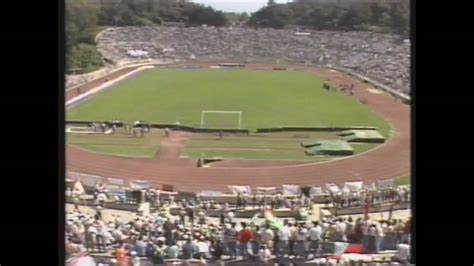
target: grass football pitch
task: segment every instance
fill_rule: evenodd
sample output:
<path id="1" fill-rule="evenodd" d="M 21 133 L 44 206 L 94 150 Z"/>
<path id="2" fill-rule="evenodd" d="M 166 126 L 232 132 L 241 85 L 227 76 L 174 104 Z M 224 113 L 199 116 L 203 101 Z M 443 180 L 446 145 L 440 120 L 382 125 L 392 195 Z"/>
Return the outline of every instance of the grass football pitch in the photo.
<path id="1" fill-rule="evenodd" d="M 98 93 L 90 99 L 67 111 L 67 120 L 108 120 L 117 119 L 126 122 L 145 120 L 156 123 L 173 123 L 177 121 L 184 125 L 200 126 L 201 111 L 206 110 L 242 111 L 242 127 L 252 130 L 262 127 L 295 126 L 376 126 L 380 133 L 387 137 L 391 127 L 380 117 L 363 104 L 340 92 L 333 92 L 322 89 L 323 80 L 312 74 L 304 72 L 288 71 L 215 70 L 196 70 L 150 69 L 142 72 L 113 86 L 114 87 Z M 233 115 L 225 116 L 206 117 L 205 126 L 212 127 L 225 126 L 238 128 L 238 116 Z"/>

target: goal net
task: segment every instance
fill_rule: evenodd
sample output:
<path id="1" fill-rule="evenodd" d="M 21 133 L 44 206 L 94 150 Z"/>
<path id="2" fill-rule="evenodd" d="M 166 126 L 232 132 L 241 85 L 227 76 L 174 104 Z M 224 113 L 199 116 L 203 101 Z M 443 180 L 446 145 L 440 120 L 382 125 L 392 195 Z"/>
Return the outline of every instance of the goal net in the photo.
<path id="1" fill-rule="evenodd" d="M 240 111 L 227 111 L 209 110 L 205 110 L 201 112 L 201 119 L 200 128 L 211 128 L 234 129 L 241 129 L 242 117 L 241 118 L 242 112 Z"/>

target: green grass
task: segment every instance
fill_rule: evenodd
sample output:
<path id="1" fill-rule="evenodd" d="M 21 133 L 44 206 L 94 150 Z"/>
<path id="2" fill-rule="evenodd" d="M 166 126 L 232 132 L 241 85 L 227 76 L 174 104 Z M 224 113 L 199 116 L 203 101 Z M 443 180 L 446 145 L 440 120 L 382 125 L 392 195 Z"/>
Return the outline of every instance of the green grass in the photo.
<path id="1" fill-rule="evenodd" d="M 406 185 L 411 183 L 410 178 L 410 176 L 401 176 L 396 178 L 395 178 L 394 182 L 395 186 L 397 186 Z"/>
<path id="2" fill-rule="evenodd" d="M 323 81 L 312 74 L 301 72 L 268 71 L 264 72 L 244 70 L 172 70 L 155 69 L 145 71 L 116 85 L 116 87 L 99 93 L 89 100 L 67 111 L 67 120 L 106 120 L 117 119 L 129 122 L 137 120 L 146 120 L 158 123 L 172 123 L 179 121 L 183 124 L 196 126 L 200 124 L 201 110 L 219 110 L 242 111 L 242 127 L 253 130 L 259 127 L 296 126 L 376 126 L 382 134 L 387 137 L 391 127 L 379 116 L 370 110 L 367 106 L 340 92 L 330 92 L 321 88 Z"/>
<path id="3" fill-rule="evenodd" d="M 161 140 L 161 136 L 152 133 L 152 135 L 146 133 L 144 137 L 134 137 L 129 135 L 123 134 L 104 135 L 80 134 L 66 134 L 66 142 L 71 144 L 84 145 L 122 145 L 151 146 L 158 146 Z"/>
<path id="4" fill-rule="evenodd" d="M 106 155 L 123 157 L 144 158 L 153 158 L 157 150 L 156 148 L 148 147 L 126 146 L 128 147 L 122 146 L 123 147 L 118 146 L 90 145 L 80 145 L 79 148 L 87 151 L 99 154 Z"/>
<path id="5" fill-rule="evenodd" d="M 372 149 L 378 146 L 380 144 L 370 143 L 358 144 L 348 143 L 353 147 L 355 154 L 357 154 L 362 153 Z"/>
<path id="6" fill-rule="evenodd" d="M 222 157 L 225 159 L 241 159 L 264 160 L 290 160 L 313 161 L 321 161 L 326 160 L 332 157 L 318 156 L 307 156 L 303 150 L 299 151 L 261 151 L 225 150 L 205 150 L 188 148 L 183 152 L 191 158 L 196 159 L 202 156 L 205 157 Z"/>
<path id="7" fill-rule="evenodd" d="M 145 134 L 144 137 L 134 137 L 120 132 L 110 135 L 82 134 L 66 134 L 66 142 L 76 146 L 81 149 L 98 154 L 123 157 L 148 158 L 152 158 L 158 149 L 162 136 L 162 132 L 155 130 L 150 133 Z"/>
<path id="8" fill-rule="evenodd" d="M 194 139 L 187 142 L 186 147 L 201 147 L 224 148 L 269 148 L 267 149 L 275 148 L 273 149 L 282 148 L 290 148 L 300 149 L 301 147 L 297 141 L 267 141 L 264 139 L 257 141 L 252 141 L 243 139 L 239 139 L 227 140 L 226 139 L 220 140 L 194 140 Z"/>

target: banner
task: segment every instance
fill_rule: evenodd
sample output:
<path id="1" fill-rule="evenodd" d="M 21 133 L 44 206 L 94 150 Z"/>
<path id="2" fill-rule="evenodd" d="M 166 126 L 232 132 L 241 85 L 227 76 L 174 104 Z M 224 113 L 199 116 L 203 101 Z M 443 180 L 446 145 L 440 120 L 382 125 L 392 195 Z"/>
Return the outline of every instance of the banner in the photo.
<path id="1" fill-rule="evenodd" d="M 273 214 L 270 210 L 266 210 L 264 213 L 265 221 L 269 224 L 271 229 L 276 230 L 280 229 L 283 225 L 283 222 L 273 215 Z"/>
<path id="2" fill-rule="evenodd" d="M 270 194 L 271 193 L 277 192 L 277 188 L 275 187 L 258 187 L 256 188 L 257 192 Z"/>
<path id="3" fill-rule="evenodd" d="M 201 191 L 199 194 L 200 196 L 205 197 L 220 197 L 222 196 L 222 192 L 218 191 Z"/>
<path id="4" fill-rule="evenodd" d="M 329 253 L 337 256 L 341 256 L 345 251 L 349 245 L 349 243 L 341 242 L 323 242 L 321 247 L 324 253 Z"/>
<path id="5" fill-rule="evenodd" d="M 103 178 L 99 176 L 85 174 L 81 174 L 80 176 L 80 180 L 83 186 L 90 187 L 96 187 L 94 186 L 98 183 L 102 183 L 103 184 L 105 183 Z"/>
<path id="6" fill-rule="evenodd" d="M 151 188 L 149 181 L 145 180 L 133 180 L 135 181 L 130 181 L 130 187 L 133 189 L 141 190 L 145 190 Z"/>
<path id="7" fill-rule="evenodd" d="M 118 199 L 127 197 L 126 196 L 126 190 L 119 186 L 112 185 L 107 187 L 107 194 L 112 198 Z"/>
<path id="8" fill-rule="evenodd" d="M 311 187 L 310 191 L 309 189 L 309 194 L 310 196 L 314 196 L 324 194 L 324 193 L 321 187 Z"/>
<path id="9" fill-rule="evenodd" d="M 375 183 L 370 183 L 372 184 L 365 184 L 363 185 L 363 189 L 371 190 L 375 190 L 376 188 L 376 187 Z"/>
<path id="10" fill-rule="evenodd" d="M 334 194 L 340 192 L 340 190 L 338 186 L 334 184 L 326 184 L 327 191 L 328 189 L 329 191 L 329 192 Z"/>
<path id="11" fill-rule="evenodd" d="M 228 186 L 228 187 L 234 195 L 239 193 L 243 194 L 244 192 L 248 194 L 251 194 L 251 190 L 250 186 L 240 186 L 234 185 L 232 186 Z"/>
<path id="12" fill-rule="evenodd" d="M 125 186 L 125 180 L 121 179 L 113 178 L 107 178 L 107 181 L 108 185 L 121 186 Z"/>
<path id="13" fill-rule="evenodd" d="M 362 190 L 363 186 L 364 183 L 361 181 L 358 181 L 354 182 L 345 182 L 344 184 L 344 188 L 348 189 L 351 192 L 360 192 L 358 191 Z"/>
<path id="14" fill-rule="evenodd" d="M 377 181 L 377 188 L 380 189 L 389 189 L 393 188 L 394 184 L 394 179 L 386 179 L 388 180 L 383 180 Z"/>
<path id="15" fill-rule="evenodd" d="M 301 190 L 299 186 L 297 185 L 282 185 L 283 191 L 283 195 L 288 196 L 299 196 L 301 194 Z"/>
<path id="16" fill-rule="evenodd" d="M 85 194 L 85 191 L 80 181 L 79 180 L 75 182 L 73 186 L 72 193 L 73 196 L 77 196 Z"/>

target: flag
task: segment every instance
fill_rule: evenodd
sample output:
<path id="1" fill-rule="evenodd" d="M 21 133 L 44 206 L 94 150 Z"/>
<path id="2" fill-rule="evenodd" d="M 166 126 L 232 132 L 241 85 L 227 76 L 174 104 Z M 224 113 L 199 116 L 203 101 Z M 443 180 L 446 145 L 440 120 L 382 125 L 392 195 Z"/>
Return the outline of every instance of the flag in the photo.
<path id="1" fill-rule="evenodd" d="M 278 218 L 274 216 L 270 210 L 266 210 L 265 213 L 266 222 L 269 224 L 271 229 L 279 229 L 283 226 L 283 222 L 278 219 Z"/>

